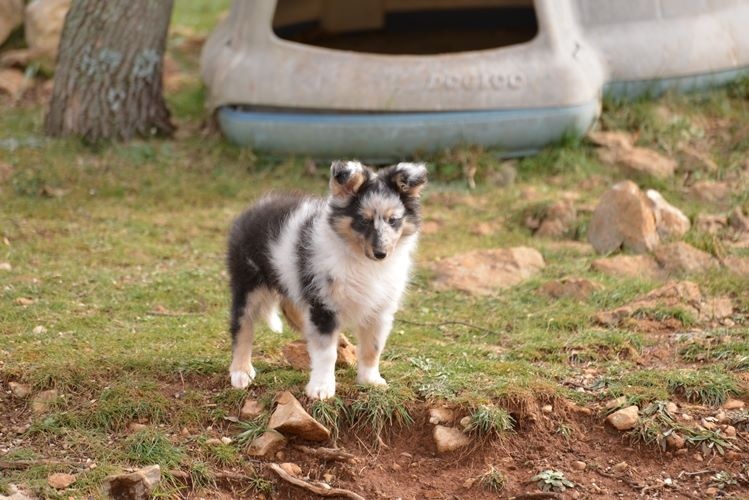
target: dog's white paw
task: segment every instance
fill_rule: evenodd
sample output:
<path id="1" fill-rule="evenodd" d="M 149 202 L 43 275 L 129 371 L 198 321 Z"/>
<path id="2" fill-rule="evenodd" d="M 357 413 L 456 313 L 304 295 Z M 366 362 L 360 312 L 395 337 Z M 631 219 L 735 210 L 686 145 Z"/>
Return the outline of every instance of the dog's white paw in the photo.
<path id="1" fill-rule="evenodd" d="M 368 368 L 360 365 L 357 376 L 357 382 L 362 385 L 387 386 L 386 380 L 381 376 L 377 367 Z"/>
<path id="2" fill-rule="evenodd" d="M 278 313 L 274 312 L 268 316 L 267 320 L 267 324 L 270 330 L 276 333 L 283 333 L 283 323 Z"/>
<path id="3" fill-rule="evenodd" d="M 318 381 L 310 380 L 306 387 L 305 391 L 306 395 L 312 399 L 318 399 L 322 400 L 332 398 L 335 394 L 335 386 L 336 388 L 335 380 Z"/>
<path id="4" fill-rule="evenodd" d="M 249 386 L 252 381 L 256 376 L 256 372 L 254 368 L 250 366 L 249 372 L 241 370 L 234 370 L 230 372 L 231 378 L 231 382 L 232 386 L 239 389 L 243 389 Z"/>

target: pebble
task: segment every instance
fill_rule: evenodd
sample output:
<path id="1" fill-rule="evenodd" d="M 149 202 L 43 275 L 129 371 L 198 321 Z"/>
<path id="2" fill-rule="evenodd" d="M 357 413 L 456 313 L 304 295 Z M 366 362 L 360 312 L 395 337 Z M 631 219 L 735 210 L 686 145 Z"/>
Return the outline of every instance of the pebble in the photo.
<path id="1" fill-rule="evenodd" d="M 553 409 L 553 406 L 548 404 L 543 406 L 542 407 L 541 409 L 543 413 L 552 413 Z"/>
<path id="2" fill-rule="evenodd" d="M 724 434 L 728 437 L 736 437 L 737 433 L 736 428 L 732 426 L 728 425 L 724 430 Z"/>
<path id="3" fill-rule="evenodd" d="M 705 492 L 708 496 L 713 496 L 717 495 L 718 491 L 719 491 L 718 488 L 712 487 L 710 487 L 706 489 Z"/>
<path id="4" fill-rule="evenodd" d="M 733 410 L 742 409 L 745 407 L 745 403 L 743 401 L 735 399 L 729 399 L 729 400 L 725 402 L 722 408 L 726 410 Z"/>
<path id="5" fill-rule="evenodd" d="M 574 470 L 576 470 L 580 471 L 585 470 L 587 466 L 585 462 L 581 461 L 573 461 L 571 465 Z"/>
<path id="6" fill-rule="evenodd" d="M 621 473 L 625 472 L 628 468 L 629 467 L 628 462 L 625 461 L 618 463 L 612 467 L 612 470 L 617 473 Z"/>

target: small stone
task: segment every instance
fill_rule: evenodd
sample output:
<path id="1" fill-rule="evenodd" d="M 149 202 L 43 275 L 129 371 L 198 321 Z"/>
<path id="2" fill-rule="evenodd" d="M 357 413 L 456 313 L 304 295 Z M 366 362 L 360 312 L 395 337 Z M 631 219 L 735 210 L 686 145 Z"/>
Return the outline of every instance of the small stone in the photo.
<path id="1" fill-rule="evenodd" d="M 639 411 L 637 405 L 634 405 L 618 410 L 607 417 L 606 422 L 608 423 L 618 430 L 622 431 L 629 430 L 635 427 L 639 419 Z"/>
<path id="2" fill-rule="evenodd" d="M 643 254 L 653 250 L 659 242 L 659 237 L 656 230 L 655 217 L 646 198 L 637 185 L 630 181 L 624 181 L 613 186 L 610 190 L 603 194 L 593 213 L 588 229 L 588 240 L 598 253 L 607 253 L 618 250 L 622 247 L 635 253 Z"/>
<path id="3" fill-rule="evenodd" d="M 701 453 L 696 453 L 693 455 L 693 459 L 698 462 L 702 462 L 704 459 Z"/>
<path id="4" fill-rule="evenodd" d="M 719 491 L 718 488 L 714 487 L 708 487 L 705 491 L 706 495 L 711 496 L 715 496 L 717 495 Z"/>
<path id="5" fill-rule="evenodd" d="M 591 267 L 595 270 L 605 275 L 622 278 L 643 278 L 655 280 L 666 278 L 666 274 L 652 255 L 616 255 L 614 256 L 597 259 L 592 262 Z"/>
<path id="6" fill-rule="evenodd" d="M 730 185 L 725 182 L 717 182 L 706 180 L 702 181 L 699 181 L 692 185 L 690 189 L 690 194 L 695 198 L 702 201 L 712 203 L 721 204 L 730 199 L 731 191 Z"/>
<path id="7" fill-rule="evenodd" d="M 659 179 L 665 179 L 673 176 L 677 166 L 676 161 L 657 152 L 651 149 L 632 146 L 628 147 L 622 144 L 611 147 L 604 147 L 597 150 L 600 161 L 607 164 L 616 165 L 622 169 L 625 174 L 632 175 L 646 174 Z"/>
<path id="8" fill-rule="evenodd" d="M 744 401 L 736 399 L 728 399 L 722 406 L 723 409 L 728 410 L 735 410 L 742 409 L 746 406 L 745 405 Z"/>
<path id="9" fill-rule="evenodd" d="M 612 467 L 613 472 L 618 473 L 622 473 L 626 471 L 629 467 L 629 464 L 625 461 L 623 461 L 618 463 Z"/>
<path id="10" fill-rule="evenodd" d="M 603 289 L 601 285 L 584 278 L 566 278 L 559 280 L 549 281 L 539 288 L 539 293 L 548 297 L 556 299 L 563 298 L 569 298 L 582 301 L 587 300 L 594 292 Z"/>
<path id="11" fill-rule="evenodd" d="M 681 419 L 686 422 L 693 421 L 693 417 L 691 415 L 684 413 L 681 415 Z"/>
<path id="12" fill-rule="evenodd" d="M 736 437 L 737 433 L 736 428 L 730 425 L 728 425 L 724 430 L 724 434 L 728 437 Z"/>
<path id="13" fill-rule="evenodd" d="M 680 210 L 674 206 L 668 203 L 658 191 L 651 189 L 646 191 L 646 196 L 649 202 L 655 218 L 656 229 L 659 235 L 662 240 L 677 239 L 683 237 L 689 230 L 691 226 L 689 218 Z"/>
<path id="14" fill-rule="evenodd" d="M 684 438 L 678 434 L 673 432 L 666 437 L 666 443 L 669 449 L 678 450 L 684 448 L 686 442 Z"/>
<path id="15" fill-rule="evenodd" d="M 736 461 L 740 459 L 742 454 L 734 450 L 729 450 L 727 451 L 726 451 L 724 456 L 727 461 Z"/>
<path id="16" fill-rule="evenodd" d="M 301 467 L 295 463 L 287 462 L 282 464 L 281 462 L 280 467 L 291 476 L 297 477 L 301 476 L 302 472 Z"/>
<path id="17" fill-rule="evenodd" d="M 391 463 L 391 468 L 393 471 L 397 471 L 401 470 L 402 467 L 397 463 L 393 463 L 392 465 Z"/>
<path id="18" fill-rule="evenodd" d="M 42 334 L 47 333 L 47 329 L 43 326 L 41 325 L 37 325 L 32 331 L 33 334 L 38 335 Z"/>
<path id="19" fill-rule="evenodd" d="M 24 399 L 28 397 L 31 393 L 31 389 L 28 385 L 16 382 L 9 382 L 9 387 L 13 396 L 20 399 Z"/>
<path id="20" fill-rule="evenodd" d="M 616 398 L 605 403 L 605 409 L 610 410 L 623 407 L 627 402 L 627 396 L 621 396 Z"/>
<path id="21" fill-rule="evenodd" d="M 228 445 L 232 443 L 232 439 L 228 437 L 222 437 L 220 440 L 222 444 Z"/>
<path id="22" fill-rule="evenodd" d="M 553 406 L 549 404 L 542 406 L 541 411 L 548 414 L 553 412 Z"/>
<path id="23" fill-rule="evenodd" d="M 307 413 L 295 397 L 289 391 L 285 391 L 278 396 L 276 408 L 270 419 L 268 426 L 269 429 L 277 430 L 283 434 L 293 435 L 311 441 L 324 441 L 330 438 L 330 431 L 318 422 Z"/>
<path id="24" fill-rule="evenodd" d="M 715 418 L 718 423 L 723 424 L 729 421 L 728 416 L 725 410 L 720 410 L 715 414 Z"/>
<path id="25" fill-rule="evenodd" d="M 35 414 L 39 415 L 47 412 L 51 404 L 58 399 L 59 395 L 58 391 L 54 389 L 41 392 L 35 396 L 31 404 L 32 410 Z"/>
<path id="26" fill-rule="evenodd" d="M 325 473 L 324 475 L 323 473 L 323 478 L 327 483 L 331 483 L 334 481 L 335 477 L 332 473 Z"/>
<path id="27" fill-rule="evenodd" d="M 675 403 L 670 401 L 666 403 L 666 411 L 671 414 L 675 414 L 678 410 L 678 405 Z"/>
<path id="28" fill-rule="evenodd" d="M 104 483 L 104 493 L 110 498 L 117 499 L 140 500 L 146 500 L 151 498 L 151 493 L 156 485 L 159 483 L 161 478 L 159 465 L 151 465 L 135 472 L 107 477 Z"/>
<path id="29" fill-rule="evenodd" d="M 244 403 L 240 411 L 240 420 L 252 420 L 256 418 L 262 414 L 265 410 L 265 405 L 261 402 L 256 400 L 252 400 L 248 399 Z"/>
<path id="30" fill-rule="evenodd" d="M 286 438 L 280 433 L 274 430 L 267 430 L 264 434 L 254 439 L 250 444 L 248 448 L 247 453 L 252 456 L 264 457 L 273 455 L 281 449 L 286 443 Z"/>
<path id="31" fill-rule="evenodd" d="M 451 409 L 443 407 L 437 408 L 431 408 L 429 411 L 429 422 L 432 424 L 449 424 L 453 422 L 454 418 L 454 411 Z"/>
<path id="32" fill-rule="evenodd" d="M 62 473 L 54 473 L 49 475 L 47 479 L 47 483 L 52 487 L 56 489 L 66 489 L 76 481 L 76 477 L 74 475 Z"/>
<path id="33" fill-rule="evenodd" d="M 180 432 L 181 435 L 184 436 L 189 436 L 190 434 L 190 432 L 188 428 L 187 427 L 183 427 Z"/>
<path id="34" fill-rule="evenodd" d="M 469 416 L 466 416 L 462 417 L 459 423 L 464 429 L 468 427 L 471 423 L 471 417 Z"/>
<path id="35" fill-rule="evenodd" d="M 676 450 L 674 453 L 675 456 L 682 456 L 687 454 L 688 452 L 689 451 L 685 448 L 683 448 Z"/>
<path id="36" fill-rule="evenodd" d="M 0 271 L 11 271 L 12 269 L 12 265 L 8 262 L 0 262 Z"/>
<path id="37" fill-rule="evenodd" d="M 19 297 L 15 299 L 15 303 L 18 305 L 23 306 L 28 306 L 32 305 L 36 302 L 33 298 L 27 297 Z"/>
<path id="38" fill-rule="evenodd" d="M 585 462 L 581 461 L 577 460 L 579 461 L 573 461 L 571 465 L 573 469 L 578 471 L 582 471 L 586 469 L 587 465 Z"/>
<path id="39" fill-rule="evenodd" d="M 145 424 L 134 422 L 130 422 L 127 427 L 129 431 L 134 433 L 137 432 L 147 429 L 149 427 Z"/>
<path id="40" fill-rule="evenodd" d="M 217 446 L 222 444 L 221 440 L 217 438 L 210 438 L 205 441 L 205 443 L 206 445 L 211 446 Z"/>
<path id="41" fill-rule="evenodd" d="M 463 484 L 463 488 L 468 489 L 472 488 L 476 481 L 476 478 L 469 478 L 465 480 Z"/>
<path id="42" fill-rule="evenodd" d="M 439 453 L 447 453 L 464 447 L 470 444 L 471 440 L 470 437 L 465 434 L 460 430 L 456 428 L 447 427 L 440 425 L 434 426 L 433 435 L 437 449 Z"/>
<path id="43" fill-rule="evenodd" d="M 277 452 L 276 452 L 275 456 L 278 461 L 282 461 L 285 460 L 285 454 L 282 450 Z"/>

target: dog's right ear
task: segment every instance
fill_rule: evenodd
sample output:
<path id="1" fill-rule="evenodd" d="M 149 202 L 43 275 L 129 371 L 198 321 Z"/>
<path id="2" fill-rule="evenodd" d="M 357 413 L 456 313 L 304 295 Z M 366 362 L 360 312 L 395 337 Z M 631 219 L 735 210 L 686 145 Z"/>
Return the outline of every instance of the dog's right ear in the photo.
<path id="1" fill-rule="evenodd" d="M 331 166 L 330 185 L 331 195 L 336 198 L 347 198 L 353 196 L 361 187 L 367 179 L 368 175 L 368 170 L 360 162 L 354 161 L 334 161 Z"/>

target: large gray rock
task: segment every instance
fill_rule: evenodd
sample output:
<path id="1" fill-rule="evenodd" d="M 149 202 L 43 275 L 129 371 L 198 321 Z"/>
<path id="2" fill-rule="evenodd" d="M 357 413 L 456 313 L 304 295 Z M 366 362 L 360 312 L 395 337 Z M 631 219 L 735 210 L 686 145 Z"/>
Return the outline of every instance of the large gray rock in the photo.
<path id="1" fill-rule="evenodd" d="M 515 247 L 506 249 L 476 250 L 444 259 L 434 266 L 436 275 L 435 285 L 442 290 L 460 290 L 475 295 L 489 295 L 494 293 L 499 289 L 506 288 L 517 284 L 537 274 L 545 265 L 543 257 L 537 250 L 527 247 Z"/>
<path id="2" fill-rule="evenodd" d="M 606 253 L 617 251 L 622 247 L 636 253 L 645 253 L 650 251 L 660 242 L 656 230 L 655 217 L 649 203 L 636 184 L 630 181 L 623 181 L 615 185 L 602 196 L 593 213 L 588 230 L 588 240 L 597 252 Z"/>
<path id="3" fill-rule="evenodd" d="M 286 436 L 293 435 L 309 441 L 324 441 L 330 438 L 330 431 L 309 415 L 295 397 L 290 392 L 286 391 L 278 395 L 276 409 L 272 415 L 268 425 L 269 428 L 277 431 Z"/>

